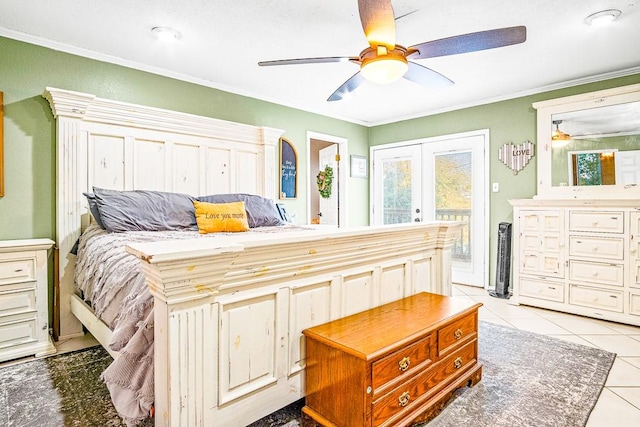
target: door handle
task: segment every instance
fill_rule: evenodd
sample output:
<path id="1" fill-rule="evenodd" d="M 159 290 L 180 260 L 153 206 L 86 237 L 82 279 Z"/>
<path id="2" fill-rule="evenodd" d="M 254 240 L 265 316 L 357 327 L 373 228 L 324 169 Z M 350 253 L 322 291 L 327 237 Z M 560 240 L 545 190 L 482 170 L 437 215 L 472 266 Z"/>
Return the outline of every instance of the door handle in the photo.
<path id="1" fill-rule="evenodd" d="M 416 218 L 415 217 L 414 222 L 420 222 L 420 218 Z"/>

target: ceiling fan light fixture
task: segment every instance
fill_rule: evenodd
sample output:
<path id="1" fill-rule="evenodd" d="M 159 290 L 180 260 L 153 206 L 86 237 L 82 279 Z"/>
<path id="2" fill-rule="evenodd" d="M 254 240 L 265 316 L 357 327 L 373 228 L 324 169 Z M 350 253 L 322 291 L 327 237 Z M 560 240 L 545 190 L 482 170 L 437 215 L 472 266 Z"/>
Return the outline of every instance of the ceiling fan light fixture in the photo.
<path id="1" fill-rule="evenodd" d="M 608 24 L 612 22 L 617 19 L 620 15 L 622 11 L 615 9 L 609 9 L 594 13 L 585 18 L 585 23 L 589 25 L 598 26 L 603 26 Z"/>
<path id="2" fill-rule="evenodd" d="M 364 78 L 374 83 L 381 84 L 387 84 L 395 81 L 404 76 L 408 69 L 407 59 L 400 55 L 393 55 L 380 56 L 376 56 L 371 58 L 365 58 L 362 63 L 361 72 Z"/>
<path id="3" fill-rule="evenodd" d="M 551 122 L 557 127 L 552 133 L 552 147 L 557 148 L 563 147 L 563 146 L 567 145 L 571 138 L 571 136 L 559 130 L 559 124 L 561 124 L 563 120 L 555 120 Z"/>

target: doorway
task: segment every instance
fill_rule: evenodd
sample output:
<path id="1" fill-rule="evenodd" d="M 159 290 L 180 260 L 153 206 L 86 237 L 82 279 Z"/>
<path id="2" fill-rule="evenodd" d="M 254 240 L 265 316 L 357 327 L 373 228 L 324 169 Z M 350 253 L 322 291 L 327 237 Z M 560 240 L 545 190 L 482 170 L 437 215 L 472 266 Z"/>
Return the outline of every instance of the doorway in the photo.
<path id="1" fill-rule="evenodd" d="M 347 160 L 348 146 L 345 138 L 308 131 L 307 136 L 307 168 L 308 172 L 307 189 L 307 223 L 338 227 L 343 227 L 347 225 L 346 220 L 347 216 L 346 201 L 347 188 L 346 183 L 346 178 L 349 174 Z M 332 172 L 331 194 L 327 197 L 322 197 L 318 190 L 317 179 L 318 173 L 325 170 L 328 165 Z"/>
<path id="2" fill-rule="evenodd" d="M 487 155 L 489 140 L 488 130 L 431 138 L 372 148 L 371 157 L 374 163 L 371 215 L 374 225 L 441 220 L 463 221 L 464 225 L 460 237 L 453 247 L 452 273 L 454 282 L 486 287 L 488 280 L 488 206 L 487 202 L 488 186 L 488 160 Z"/>

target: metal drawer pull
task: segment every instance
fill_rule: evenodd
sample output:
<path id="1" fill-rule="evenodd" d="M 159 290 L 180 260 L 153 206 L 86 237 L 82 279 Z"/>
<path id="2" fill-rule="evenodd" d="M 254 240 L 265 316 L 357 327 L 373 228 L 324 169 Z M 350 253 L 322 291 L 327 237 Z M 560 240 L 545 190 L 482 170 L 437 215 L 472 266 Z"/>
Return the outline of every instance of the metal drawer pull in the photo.
<path id="1" fill-rule="evenodd" d="M 399 369 L 404 372 L 405 371 L 409 368 L 411 361 L 410 362 L 410 357 L 406 356 L 398 362 L 399 366 Z"/>
<path id="2" fill-rule="evenodd" d="M 455 359 L 454 363 L 454 367 L 455 369 L 459 369 L 462 366 L 463 362 L 461 357 L 459 357 Z"/>
<path id="3" fill-rule="evenodd" d="M 456 340 L 461 338 L 463 334 L 463 332 L 459 327 L 454 333 L 454 337 Z"/>
<path id="4" fill-rule="evenodd" d="M 403 407 L 407 405 L 408 404 L 410 399 L 410 395 L 408 391 L 406 391 L 400 395 L 398 399 L 399 405 Z"/>

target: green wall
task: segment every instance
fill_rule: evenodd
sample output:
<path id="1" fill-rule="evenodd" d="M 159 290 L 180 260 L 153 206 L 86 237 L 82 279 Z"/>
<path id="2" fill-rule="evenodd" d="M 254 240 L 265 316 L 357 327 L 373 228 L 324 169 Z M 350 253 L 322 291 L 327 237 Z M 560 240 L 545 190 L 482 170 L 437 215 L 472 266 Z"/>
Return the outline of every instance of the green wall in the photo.
<path id="1" fill-rule="evenodd" d="M 367 127 L 267 102 L 120 66 L 89 59 L 5 38 L 0 37 L 0 91 L 4 92 L 5 112 L 5 196 L 0 199 L 0 239 L 12 239 L 55 236 L 55 122 L 47 101 L 41 96 L 47 86 L 89 93 L 104 98 L 174 110 L 259 126 L 266 126 L 285 130 L 284 136 L 296 146 L 300 162 L 297 199 L 284 201 L 288 210 L 300 219 L 306 218 L 306 132 L 311 131 L 348 138 L 350 154 L 368 155 Z M 368 225 L 368 184 L 366 180 L 348 178 L 348 220 L 350 225 Z"/>
<path id="2" fill-rule="evenodd" d="M 516 175 L 498 160 L 498 150 L 505 143 L 520 144 L 527 140 L 536 143 L 536 112 L 532 106 L 534 102 L 614 87 L 640 83 L 640 74 L 553 91 L 444 113 L 370 128 L 369 133 L 369 142 L 371 146 L 484 129 L 490 129 L 490 183 L 497 182 L 501 185 L 498 193 L 489 193 L 490 231 L 490 286 L 494 286 L 495 280 L 497 229 L 499 222 L 513 222 L 512 209 L 508 201 L 512 199 L 531 198 L 536 194 L 536 166 L 537 153 L 528 165 Z"/>
<path id="3" fill-rule="evenodd" d="M 5 197 L 0 199 L 0 239 L 55 237 L 55 122 L 47 102 L 41 95 L 47 86 L 91 93 L 99 97 L 152 106 L 250 124 L 285 129 L 285 136 L 295 145 L 300 159 L 306 159 L 306 131 L 312 131 L 348 138 L 350 154 L 367 155 L 369 146 L 489 128 L 490 132 L 490 182 L 500 182 L 500 193 L 490 193 L 490 284 L 494 284 L 496 228 L 501 221 L 513 222 L 509 199 L 529 198 L 536 194 L 536 158 L 517 175 L 497 160 L 498 147 L 506 143 L 520 144 L 527 139 L 535 143 L 536 113 L 530 104 L 537 101 L 640 82 L 640 74 L 636 75 L 549 92 L 370 128 L 210 88 L 120 66 L 89 59 L 5 38 L 0 37 L 0 91 L 4 91 L 5 109 Z M 368 180 L 348 178 L 348 205 L 350 226 L 368 224 L 369 189 Z M 304 164 L 299 173 L 299 198 L 285 201 L 288 210 L 296 213 L 298 218 L 306 218 L 306 197 L 307 173 Z"/>

